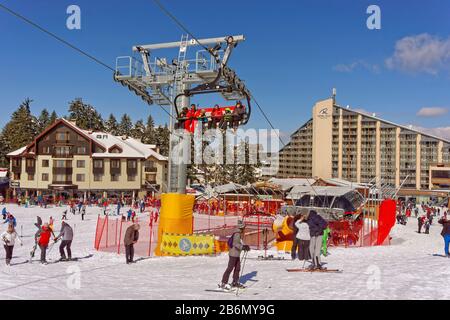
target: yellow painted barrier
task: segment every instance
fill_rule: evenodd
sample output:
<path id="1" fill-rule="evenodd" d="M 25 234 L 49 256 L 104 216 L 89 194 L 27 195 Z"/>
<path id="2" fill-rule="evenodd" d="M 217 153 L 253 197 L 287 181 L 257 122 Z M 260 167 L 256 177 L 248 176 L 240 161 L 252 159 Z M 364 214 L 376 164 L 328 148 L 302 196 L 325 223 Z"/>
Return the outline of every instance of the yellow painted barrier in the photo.
<path id="1" fill-rule="evenodd" d="M 161 250 L 163 254 L 174 256 L 184 256 L 207 255 L 211 255 L 215 253 L 214 246 L 214 235 L 190 235 L 170 234 L 164 233 L 162 237 L 161 246 Z"/>
<path id="2" fill-rule="evenodd" d="M 161 207 L 159 220 L 158 237 L 158 244 L 155 250 L 155 255 L 160 256 L 166 255 L 161 250 L 161 243 L 164 233 L 175 234 L 192 234 L 193 228 L 193 210 L 195 199 L 195 195 L 171 194 L 163 194 L 161 197 Z"/>

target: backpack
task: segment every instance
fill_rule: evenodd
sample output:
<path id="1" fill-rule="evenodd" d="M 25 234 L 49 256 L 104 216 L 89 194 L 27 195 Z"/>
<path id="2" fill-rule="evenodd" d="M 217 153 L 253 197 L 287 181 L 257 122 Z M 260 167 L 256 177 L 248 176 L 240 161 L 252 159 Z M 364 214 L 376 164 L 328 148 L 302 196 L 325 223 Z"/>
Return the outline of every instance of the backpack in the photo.
<path id="1" fill-rule="evenodd" d="M 231 237 L 229 238 L 227 242 L 229 250 L 230 249 L 234 248 L 233 247 L 233 244 L 234 236 L 236 233 L 233 233 Z"/>

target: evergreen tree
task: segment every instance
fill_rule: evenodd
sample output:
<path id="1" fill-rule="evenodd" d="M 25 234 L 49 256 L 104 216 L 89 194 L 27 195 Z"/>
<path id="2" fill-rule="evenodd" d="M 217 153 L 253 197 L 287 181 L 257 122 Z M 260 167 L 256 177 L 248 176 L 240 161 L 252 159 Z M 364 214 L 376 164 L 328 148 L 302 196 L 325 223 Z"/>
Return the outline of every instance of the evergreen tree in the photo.
<path id="1" fill-rule="evenodd" d="M 38 120 L 31 114 L 30 107 L 32 100 L 27 98 L 12 115 L 10 120 L 4 127 L 0 136 L 0 162 L 4 165 L 7 163 L 6 154 L 29 144 L 36 136 L 38 132 Z"/>
<path id="2" fill-rule="evenodd" d="M 114 115 L 112 114 L 111 113 L 108 119 L 105 123 L 104 128 L 105 126 L 105 131 L 109 133 L 114 135 L 118 135 L 118 124 L 116 119 Z"/>
<path id="3" fill-rule="evenodd" d="M 51 124 L 50 115 L 47 109 L 45 108 L 44 108 L 38 118 L 38 124 L 37 122 L 38 128 L 38 133 L 40 133 L 42 132 Z"/>
<path id="4" fill-rule="evenodd" d="M 156 144 L 160 147 L 160 153 L 165 156 L 169 156 L 169 149 L 170 131 L 168 128 L 167 124 L 163 127 L 159 126 L 161 127 L 156 128 L 155 136 L 155 140 Z"/>
<path id="5" fill-rule="evenodd" d="M 50 116 L 49 123 L 49 124 L 53 124 L 58 118 L 58 116 L 56 112 L 57 111 L 53 111 Z"/>
<path id="6" fill-rule="evenodd" d="M 104 129 L 103 120 L 101 116 L 95 108 L 90 105 L 83 102 L 81 98 L 77 98 L 69 103 L 69 114 L 67 118 L 72 121 L 75 121 L 77 126 L 81 128 L 81 129 L 99 131 L 103 131 Z"/>
<path id="7" fill-rule="evenodd" d="M 148 144 L 156 144 L 156 138 L 154 121 L 151 115 L 149 115 L 145 128 L 145 130 L 142 138 L 142 142 Z"/>
<path id="8" fill-rule="evenodd" d="M 126 114 L 124 114 L 121 119 L 121 121 L 118 126 L 118 135 L 130 137 L 133 126 L 133 124 L 131 118 Z"/>
<path id="9" fill-rule="evenodd" d="M 135 124 L 131 131 L 131 137 L 138 140 L 142 141 L 146 130 L 146 126 L 144 124 L 143 120 L 138 120 Z"/>

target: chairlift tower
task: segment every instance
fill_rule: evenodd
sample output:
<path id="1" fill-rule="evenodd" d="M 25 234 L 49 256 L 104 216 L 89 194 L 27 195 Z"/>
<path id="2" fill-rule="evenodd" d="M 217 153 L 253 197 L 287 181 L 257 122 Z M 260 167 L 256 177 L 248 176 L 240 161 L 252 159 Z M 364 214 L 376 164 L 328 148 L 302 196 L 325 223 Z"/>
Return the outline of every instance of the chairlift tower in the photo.
<path id="1" fill-rule="evenodd" d="M 245 41 L 244 36 L 240 35 L 196 40 L 190 39 L 188 35 L 182 35 L 180 42 L 175 42 L 144 45 L 137 45 L 132 48 L 134 56 L 121 56 L 116 58 L 116 71 L 113 79 L 120 83 L 141 98 L 148 104 L 170 108 L 170 120 L 169 125 L 171 133 L 170 138 L 169 167 L 167 188 L 169 192 L 180 193 L 186 193 L 187 175 L 187 164 L 176 161 L 179 155 L 174 152 L 174 147 L 189 133 L 174 134 L 175 121 L 183 108 L 190 106 L 190 99 L 193 95 L 208 93 L 219 93 L 227 100 L 241 100 L 246 99 L 249 103 L 251 95 L 244 83 L 227 64 L 233 51 L 239 43 Z M 171 59 L 156 56 L 155 52 L 163 50 L 178 49 L 178 55 Z M 189 57 L 188 51 L 192 46 L 195 50 L 195 57 Z M 179 99 L 181 103 L 177 103 Z"/>

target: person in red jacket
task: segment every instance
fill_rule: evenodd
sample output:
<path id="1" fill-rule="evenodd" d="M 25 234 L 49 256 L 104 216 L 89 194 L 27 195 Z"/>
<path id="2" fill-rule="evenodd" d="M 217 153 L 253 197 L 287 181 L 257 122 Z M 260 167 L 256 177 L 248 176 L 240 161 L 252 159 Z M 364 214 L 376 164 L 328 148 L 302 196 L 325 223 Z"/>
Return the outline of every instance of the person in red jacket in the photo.
<path id="1" fill-rule="evenodd" d="M 36 236 L 36 241 L 41 251 L 41 257 L 40 262 L 43 264 L 47 264 L 46 257 L 46 253 L 50 240 L 51 237 L 53 233 L 51 229 L 50 228 L 48 223 L 45 223 L 42 227 L 41 229 Z M 53 238 L 55 239 L 55 237 L 53 234 Z"/>
<path id="2" fill-rule="evenodd" d="M 220 122 L 222 121 L 223 113 L 219 106 L 219 105 L 216 104 L 213 109 L 211 113 L 211 120 L 208 127 L 210 129 L 216 129 Z"/>
<path id="3" fill-rule="evenodd" d="M 195 127 L 197 124 L 198 120 L 197 120 L 200 115 L 200 110 L 197 110 L 196 105 L 192 103 L 191 108 L 188 112 L 186 117 L 189 119 L 185 122 L 185 128 L 188 132 L 192 133 L 195 131 Z"/>

